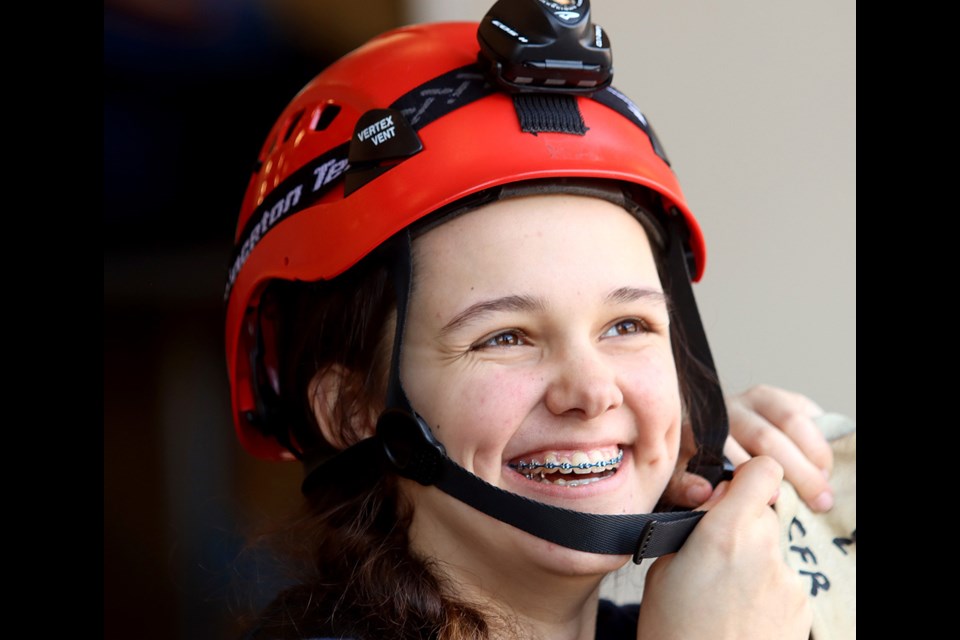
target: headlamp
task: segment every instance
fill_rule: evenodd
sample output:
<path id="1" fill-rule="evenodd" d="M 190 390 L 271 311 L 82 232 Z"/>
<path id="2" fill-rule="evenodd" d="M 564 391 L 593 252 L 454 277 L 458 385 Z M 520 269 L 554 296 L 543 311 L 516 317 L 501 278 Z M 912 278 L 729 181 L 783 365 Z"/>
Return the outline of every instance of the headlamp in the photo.
<path id="1" fill-rule="evenodd" d="M 491 78 L 508 93 L 537 93 L 590 94 L 609 85 L 612 78 L 612 55 L 607 35 L 600 26 L 591 23 L 589 0 L 499 0 L 484 17 L 478 29 L 480 49 L 479 62 Z"/>

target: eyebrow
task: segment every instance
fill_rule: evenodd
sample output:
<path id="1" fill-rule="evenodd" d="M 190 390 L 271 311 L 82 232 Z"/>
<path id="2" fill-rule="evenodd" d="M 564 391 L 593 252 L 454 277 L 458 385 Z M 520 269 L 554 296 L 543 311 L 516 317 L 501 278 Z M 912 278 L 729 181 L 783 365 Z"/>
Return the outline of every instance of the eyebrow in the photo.
<path id="1" fill-rule="evenodd" d="M 663 304 L 669 306 L 669 298 L 664 292 L 657 289 L 649 288 L 627 287 L 620 287 L 607 295 L 605 299 L 607 303 L 627 303 L 643 299 L 648 299 L 654 302 L 658 302 Z"/>
<path id="2" fill-rule="evenodd" d="M 510 311 L 528 312 L 533 311 L 543 311 L 546 307 L 542 299 L 523 295 L 511 295 L 493 299 L 481 301 L 468 307 L 457 315 L 442 327 L 440 331 L 441 335 L 448 333 L 469 323 L 484 315 L 497 312 Z"/>
<path id="3" fill-rule="evenodd" d="M 472 305 L 458 314 L 440 329 L 440 335 L 446 334 L 470 323 L 487 314 L 507 311 L 520 312 L 542 311 L 547 307 L 542 299 L 523 295 L 511 295 L 489 300 L 485 300 Z M 609 304 L 618 304 L 627 303 L 643 299 L 647 299 L 653 302 L 668 305 L 668 298 L 665 293 L 657 289 L 632 287 L 621 287 L 608 294 L 605 298 L 605 302 Z"/>

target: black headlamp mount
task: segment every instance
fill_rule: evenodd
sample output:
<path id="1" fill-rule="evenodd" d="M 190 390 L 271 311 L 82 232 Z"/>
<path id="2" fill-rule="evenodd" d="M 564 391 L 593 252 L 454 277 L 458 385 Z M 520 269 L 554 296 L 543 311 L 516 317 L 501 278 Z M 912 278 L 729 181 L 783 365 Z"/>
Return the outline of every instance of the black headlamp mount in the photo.
<path id="1" fill-rule="evenodd" d="M 502 89 L 511 93 L 591 94 L 609 85 L 612 79 L 612 55 L 609 40 L 601 27 L 590 22 L 590 0 L 499 0 L 484 17 L 478 29 L 478 40 L 480 45 L 479 64 Z"/>

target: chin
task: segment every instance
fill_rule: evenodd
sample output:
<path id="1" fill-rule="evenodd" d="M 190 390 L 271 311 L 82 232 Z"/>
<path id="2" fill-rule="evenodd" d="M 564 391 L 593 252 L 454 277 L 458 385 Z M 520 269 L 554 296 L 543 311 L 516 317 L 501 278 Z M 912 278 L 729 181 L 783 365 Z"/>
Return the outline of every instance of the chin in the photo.
<path id="1" fill-rule="evenodd" d="M 538 550 L 533 554 L 537 563 L 541 565 L 544 572 L 565 578 L 596 578 L 598 581 L 607 575 L 624 567 L 632 558 L 628 555 L 614 555 L 590 553 L 570 549 L 535 539 L 543 548 Z"/>

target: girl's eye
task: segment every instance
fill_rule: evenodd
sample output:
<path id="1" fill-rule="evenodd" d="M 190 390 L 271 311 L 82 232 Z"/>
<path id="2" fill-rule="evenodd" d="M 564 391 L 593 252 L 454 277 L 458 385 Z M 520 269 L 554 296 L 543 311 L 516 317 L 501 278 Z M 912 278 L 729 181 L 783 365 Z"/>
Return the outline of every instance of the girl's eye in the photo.
<path id="1" fill-rule="evenodd" d="M 637 319 L 626 319 L 614 323 L 601 337 L 613 337 L 644 332 L 648 330 L 647 324 Z"/>
<path id="2" fill-rule="evenodd" d="M 517 331 L 507 331 L 497 334 L 475 345 L 474 349 L 521 346 L 527 344 L 521 332 Z"/>

